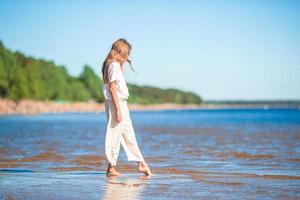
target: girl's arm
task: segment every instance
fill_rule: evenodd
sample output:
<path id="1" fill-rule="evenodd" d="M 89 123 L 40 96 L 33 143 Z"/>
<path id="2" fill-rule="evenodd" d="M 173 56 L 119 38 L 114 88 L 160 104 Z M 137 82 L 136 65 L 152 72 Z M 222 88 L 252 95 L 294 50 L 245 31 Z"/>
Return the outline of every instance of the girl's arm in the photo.
<path id="1" fill-rule="evenodd" d="M 116 113 L 115 113 L 116 115 L 117 123 L 121 122 L 122 119 L 121 112 L 119 104 L 118 95 L 117 97 L 116 81 L 112 81 L 109 85 L 109 90 L 111 94 L 113 102 L 114 102 Z"/>

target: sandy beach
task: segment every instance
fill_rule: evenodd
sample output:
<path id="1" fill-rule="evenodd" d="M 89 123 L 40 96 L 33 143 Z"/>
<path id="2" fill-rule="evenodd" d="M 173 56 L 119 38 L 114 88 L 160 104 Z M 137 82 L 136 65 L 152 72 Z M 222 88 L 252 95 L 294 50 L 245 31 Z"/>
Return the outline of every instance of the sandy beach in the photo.
<path id="1" fill-rule="evenodd" d="M 25 115 L 31 114 L 52 113 L 82 112 L 104 112 L 104 104 L 92 101 L 86 102 L 63 102 L 47 101 L 25 100 L 21 100 L 17 102 L 9 99 L 0 99 L 0 115 L 10 115 L 14 114 Z M 242 108 L 261 108 L 268 109 L 270 106 L 267 104 L 251 104 L 247 103 L 231 104 L 214 104 L 210 103 L 194 104 L 178 104 L 170 103 L 158 104 L 144 105 L 128 103 L 130 110 L 140 111 L 163 110 L 171 110 L 194 109 L 227 109 Z M 289 107 L 285 104 L 280 104 L 276 106 L 282 108 Z M 295 106 L 300 108 L 300 104 Z"/>

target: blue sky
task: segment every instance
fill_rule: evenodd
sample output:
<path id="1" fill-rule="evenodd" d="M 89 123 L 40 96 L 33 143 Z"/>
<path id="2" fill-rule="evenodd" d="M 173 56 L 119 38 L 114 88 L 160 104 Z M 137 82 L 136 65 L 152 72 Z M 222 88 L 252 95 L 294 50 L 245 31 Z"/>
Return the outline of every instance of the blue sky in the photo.
<path id="1" fill-rule="evenodd" d="M 6 47 L 12 50 L 18 50 L 28 55 L 53 61 L 57 64 L 66 66 L 71 75 L 79 76 L 84 64 L 90 64 L 98 75 L 101 65 L 113 42 L 120 37 L 126 38 L 133 46 L 131 59 L 138 74 L 131 72 L 128 64 L 125 75 L 127 82 L 164 88 L 175 88 L 195 92 L 206 100 L 222 100 L 243 99 L 247 100 L 262 99 L 300 99 L 300 1 L 253 0 L 249 1 L 147 1 L 62 1 L 54 0 L 33 1 L 0 0 L 0 38 Z"/>

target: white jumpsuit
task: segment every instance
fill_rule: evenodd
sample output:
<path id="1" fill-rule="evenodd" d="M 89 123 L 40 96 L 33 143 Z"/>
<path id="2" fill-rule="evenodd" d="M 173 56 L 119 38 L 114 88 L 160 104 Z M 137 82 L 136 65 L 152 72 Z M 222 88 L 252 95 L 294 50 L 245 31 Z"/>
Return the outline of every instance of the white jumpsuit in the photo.
<path id="1" fill-rule="evenodd" d="M 109 76 L 110 82 L 113 80 L 117 80 L 117 84 L 119 104 L 121 112 L 122 118 L 121 122 L 117 124 L 116 117 L 116 109 L 113 102 L 112 98 L 107 88 L 108 84 L 104 87 L 105 104 L 105 108 L 107 120 L 106 134 L 105 143 L 105 153 L 107 160 L 112 166 L 116 166 L 120 148 L 120 144 L 122 144 L 126 154 L 128 161 L 145 161 L 138 146 L 131 120 L 130 113 L 127 103 L 128 91 L 122 71 L 119 64 L 117 62 L 113 62 L 109 68 Z"/>
<path id="2" fill-rule="evenodd" d="M 128 161 L 144 161 L 143 157 L 139 149 L 132 124 L 128 107 L 126 99 L 120 99 L 119 103 L 121 111 L 122 117 L 122 121 L 119 123 L 116 122 L 115 107 L 112 100 L 105 100 L 105 106 L 107 118 L 107 126 L 105 144 L 105 152 L 107 159 L 111 164 L 112 166 L 116 166 L 117 159 L 119 154 L 120 144 L 121 143 L 124 149 L 127 156 Z"/>

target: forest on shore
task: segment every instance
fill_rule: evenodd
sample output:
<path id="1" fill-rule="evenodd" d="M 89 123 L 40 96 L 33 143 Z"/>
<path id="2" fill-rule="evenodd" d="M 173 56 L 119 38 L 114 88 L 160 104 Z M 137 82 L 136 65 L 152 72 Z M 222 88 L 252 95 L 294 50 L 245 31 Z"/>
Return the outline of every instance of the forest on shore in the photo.
<path id="1" fill-rule="evenodd" d="M 58 65 L 53 62 L 24 55 L 23 53 L 18 51 L 14 52 L 6 48 L 0 40 L 0 97 L 17 101 L 25 99 L 38 100 L 50 100 L 64 102 L 83 101 L 88 101 L 92 100 L 101 103 L 104 101 L 102 90 L 102 81 L 99 75 L 97 75 L 91 67 L 87 65 L 84 66 L 81 74 L 77 77 L 71 76 L 68 72 L 65 66 Z M 150 86 L 140 86 L 135 84 L 127 83 L 130 93 L 128 101 L 133 103 L 142 104 L 172 103 L 181 104 L 201 104 L 202 100 L 200 96 L 194 93 L 171 88 L 166 89 Z"/>

